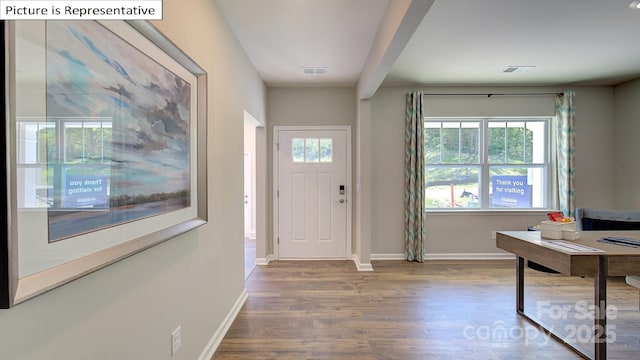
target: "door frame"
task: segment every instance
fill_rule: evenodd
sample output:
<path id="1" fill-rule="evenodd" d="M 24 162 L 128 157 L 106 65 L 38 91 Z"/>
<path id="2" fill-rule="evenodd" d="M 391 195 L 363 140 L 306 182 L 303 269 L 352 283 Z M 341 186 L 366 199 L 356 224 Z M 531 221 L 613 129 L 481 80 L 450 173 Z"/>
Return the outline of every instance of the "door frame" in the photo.
<path id="1" fill-rule="evenodd" d="M 346 240 L 345 259 L 350 261 L 353 257 L 352 250 L 352 195 L 355 190 L 352 185 L 351 126 L 273 126 L 272 154 L 273 172 L 273 187 L 272 191 L 273 207 L 273 237 L 272 242 L 274 259 L 279 259 L 279 199 L 278 195 L 279 183 L 279 136 L 281 131 L 324 131 L 328 130 L 341 131 L 345 131 L 346 135 L 346 189 L 348 189 L 346 193 L 346 203 L 347 207 L 346 214 Z"/>

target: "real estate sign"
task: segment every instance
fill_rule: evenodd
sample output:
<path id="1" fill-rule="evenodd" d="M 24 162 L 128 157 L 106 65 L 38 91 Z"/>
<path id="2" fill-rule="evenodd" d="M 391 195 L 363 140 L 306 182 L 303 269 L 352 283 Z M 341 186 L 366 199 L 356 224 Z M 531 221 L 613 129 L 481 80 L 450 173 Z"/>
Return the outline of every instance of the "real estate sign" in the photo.
<path id="1" fill-rule="evenodd" d="M 527 176 L 517 175 L 500 175 L 492 177 L 492 198 L 491 203 L 492 207 L 526 208 L 531 207 L 531 192 L 532 186 L 528 184 Z"/>
<path id="2" fill-rule="evenodd" d="M 108 176 L 68 176 L 65 180 L 63 189 L 62 204 L 62 208 L 108 208 Z"/>

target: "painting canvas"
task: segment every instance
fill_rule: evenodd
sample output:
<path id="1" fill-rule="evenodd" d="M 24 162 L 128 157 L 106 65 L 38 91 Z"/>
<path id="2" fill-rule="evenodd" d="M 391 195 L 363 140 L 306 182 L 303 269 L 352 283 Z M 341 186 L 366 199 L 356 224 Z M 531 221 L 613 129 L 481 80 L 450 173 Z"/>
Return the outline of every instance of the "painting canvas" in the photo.
<path id="1" fill-rule="evenodd" d="M 190 84 L 125 41 L 97 22 L 48 21 L 46 27 L 46 113 L 49 126 L 45 129 L 57 141 L 50 141 L 47 160 L 49 241 L 54 241 L 101 228 L 189 206 L 190 182 L 189 156 Z"/>
<path id="2" fill-rule="evenodd" d="M 5 160 L 6 210 L 0 249 L 0 308 L 8 308 L 207 223 L 207 72 L 147 21 L 27 21 L 5 22 L 0 25 L 4 57 L 0 59 L 2 66 L 3 108 L 6 131 L 2 138 L 7 156 Z"/>

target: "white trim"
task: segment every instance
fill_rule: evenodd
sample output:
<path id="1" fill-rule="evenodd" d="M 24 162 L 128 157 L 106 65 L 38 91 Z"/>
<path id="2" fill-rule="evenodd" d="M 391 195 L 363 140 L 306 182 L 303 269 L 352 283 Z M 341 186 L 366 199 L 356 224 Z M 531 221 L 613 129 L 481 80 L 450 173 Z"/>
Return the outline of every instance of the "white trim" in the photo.
<path id="1" fill-rule="evenodd" d="M 279 198 L 278 194 L 279 180 L 279 134 L 280 130 L 278 126 L 273 126 L 272 153 L 272 163 L 273 167 L 272 172 L 273 177 L 272 200 L 273 236 L 272 241 L 273 257 L 278 260 L 279 254 L 279 210 Z"/>
<path id="2" fill-rule="evenodd" d="M 356 267 L 359 272 L 367 272 L 374 271 L 374 270 L 371 263 L 361 263 L 359 258 L 358 258 L 357 254 L 353 254 L 352 257 L 354 263 Z"/>
<path id="3" fill-rule="evenodd" d="M 515 259 L 515 255 L 507 253 L 441 253 L 437 254 L 425 254 L 425 260 L 511 260 Z"/>
<path id="4" fill-rule="evenodd" d="M 371 254 L 371 260 L 406 260 L 406 258 L 405 254 Z"/>
<path id="5" fill-rule="evenodd" d="M 272 261 L 276 260 L 276 257 L 273 255 L 269 255 L 265 258 L 256 258 L 256 265 L 259 266 L 265 266 L 269 264 Z"/>
<path id="6" fill-rule="evenodd" d="M 515 255 L 506 253 L 439 253 L 435 254 L 425 254 L 425 260 L 511 260 L 515 258 Z M 382 261 L 389 260 L 405 260 L 406 258 L 405 254 L 371 254 L 371 260 L 378 260 Z"/>
<path id="7" fill-rule="evenodd" d="M 221 324 L 207 344 L 198 358 L 198 360 L 208 360 L 212 358 L 215 352 L 243 306 L 248 298 L 248 292 L 245 288 Z"/>
<path id="8" fill-rule="evenodd" d="M 330 260 L 339 261 L 347 261 L 351 260 L 351 259 L 339 257 L 313 257 L 309 258 L 305 257 L 288 257 L 284 258 L 277 259 L 279 260 L 277 261 L 332 261 Z"/>
<path id="9" fill-rule="evenodd" d="M 351 190 L 346 192 L 347 210 L 345 257 L 343 259 L 349 259 L 348 255 L 352 247 L 352 202 L 353 200 L 352 193 L 355 193 L 352 183 L 352 149 L 351 126 L 273 126 L 272 154 L 273 172 L 273 187 L 272 192 L 273 214 L 273 238 L 272 242 L 273 250 L 273 256 L 275 260 L 279 259 L 279 249 L 278 245 L 279 233 L 279 208 L 277 192 L 279 185 L 279 181 L 278 177 L 279 171 L 279 157 L 278 148 L 280 131 L 321 131 L 334 130 L 346 132 L 346 187 Z"/>

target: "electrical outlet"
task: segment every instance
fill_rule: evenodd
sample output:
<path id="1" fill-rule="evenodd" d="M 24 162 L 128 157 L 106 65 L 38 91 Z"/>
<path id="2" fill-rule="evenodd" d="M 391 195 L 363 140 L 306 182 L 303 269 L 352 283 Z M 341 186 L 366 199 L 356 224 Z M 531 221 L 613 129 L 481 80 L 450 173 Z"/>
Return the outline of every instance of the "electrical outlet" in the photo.
<path id="1" fill-rule="evenodd" d="M 182 344 L 181 331 L 181 326 L 179 326 L 171 332 L 171 356 L 175 355 L 177 351 L 178 351 Z"/>

